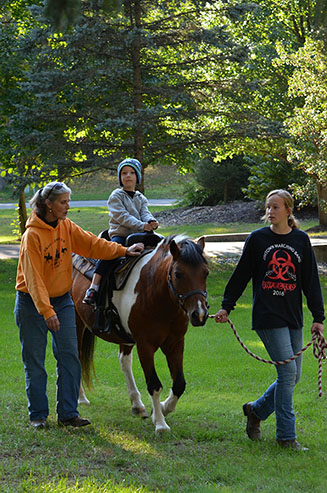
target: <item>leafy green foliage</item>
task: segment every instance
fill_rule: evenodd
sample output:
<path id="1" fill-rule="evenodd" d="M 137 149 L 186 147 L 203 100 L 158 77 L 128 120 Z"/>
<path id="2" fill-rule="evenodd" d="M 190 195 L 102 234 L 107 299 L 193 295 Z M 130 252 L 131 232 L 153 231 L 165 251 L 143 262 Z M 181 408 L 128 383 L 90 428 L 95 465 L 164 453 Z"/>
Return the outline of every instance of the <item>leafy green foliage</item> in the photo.
<path id="1" fill-rule="evenodd" d="M 301 98 L 302 104 L 297 106 L 294 112 L 286 121 L 292 139 L 288 147 L 289 158 L 317 184 L 318 194 L 319 215 L 321 223 L 327 224 L 327 208 L 326 204 L 327 190 L 327 146 L 326 142 L 327 114 L 327 82 L 326 78 L 327 62 L 327 56 L 324 42 L 308 38 L 303 47 L 298 50 L 296 54 L 287 54 L 284 49 L 280 47 L 280 63 L 286 63 L 292 65 L 294 69 L 292 77 L 290 78 L 289 91 L 290 97 Z"/>
<path id="2" fill-rule="evenodd" d="M 291 163 L 286 160 L 279 160 L 275 158 L 266 156 L 266 158 L 258 158 L 254 159 L 246 158 L 247 163 L 250 175 L 248 179 L 248 184 L 244 189 L 245 197 L 255 200 L 263 200 L 270 190 L 279 189 L 284 189 L 296 192 L 298 197 L 301 188 L 306 190 L 306 194 L 307 200 L 305 201 L 302 195 L 301 205 L 308 205 L 308 203 L 315 205 L 316 198 L 315 191 L 308 187 L 308 180 L 306 175 L 303 171 L 294 169 Z"/>
<path id="3" fill-rule="evenodd" d="M 31 179 L 31 175 L 26 179 L 26 175 L 35 174 L 35 164 L 28 154 L 27 150 L 22 147 L 17 148 L 16 135 L 12 130 L 12 124 L 20 107 L 27 104 L 26 97 L 22 88 L 25 78 L 28 65 L 28 55 L 23 53 L 21 47 L 21 42 L 38 23 L 32 14 L 32 7 L 43 4 L 41 0 L 22 0 L 18 1 L 10 0 L 5 0 L 0 11 L 0 47 L 1 53 L 0 64 L 0 148 L 1 168 L 6 169 L 0 175 L 7 175 L 9 182 L 11 177 L 19 177 L 18 181 L 12 180 L 18 190 L 18 194 Z"/>
<path id="4" fill-rule="evenodd" d="M 289 153 L 301 168 L 320 182 L 326 182 L 327 145 L 326 140 L 327 106 L 327 82 L 326 78 L 327 62 L 327 56 L 322 42 L 308 39 L 304 47 L 299 50 L 295 55 L 288 56 L 282 53 L 282 59 L 293 65 L 295 69 L 291 78 L 289 91 L 291 96 L 302 98 L 303 104 L 297 108 L 293 115 L 287 121 L 291 134 L 294 139 L 289 149 Z"/>

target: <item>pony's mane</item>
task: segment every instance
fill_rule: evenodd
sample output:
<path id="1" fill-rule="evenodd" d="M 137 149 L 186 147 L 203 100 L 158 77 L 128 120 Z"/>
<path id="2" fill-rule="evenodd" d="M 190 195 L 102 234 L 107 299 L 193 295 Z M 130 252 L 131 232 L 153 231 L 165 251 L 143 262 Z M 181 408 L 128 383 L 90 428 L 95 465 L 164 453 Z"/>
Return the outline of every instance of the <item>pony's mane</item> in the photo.
<path id="1" fill-rule="evenodd" d="M 181 251 L 181 260 L 186 263 L 192 265 L 197 265 L 202 262 L 207 263 L 207 259 L 203 256 L 203 252 L 199 245 L 193 241 L 185 235 L 181 234 L 177 235 L 171 235 L 165 238 L 161 244 L 163 246 L 169 246 L 173 240 L 180 247 Z"/>

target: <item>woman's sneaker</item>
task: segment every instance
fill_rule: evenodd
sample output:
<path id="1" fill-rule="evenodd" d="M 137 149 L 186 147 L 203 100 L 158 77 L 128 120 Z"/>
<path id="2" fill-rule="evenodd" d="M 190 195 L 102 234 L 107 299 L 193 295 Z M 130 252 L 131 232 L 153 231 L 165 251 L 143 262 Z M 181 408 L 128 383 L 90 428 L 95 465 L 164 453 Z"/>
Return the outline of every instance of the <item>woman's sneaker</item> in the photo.
<path id="1" fill-rule="evenodd" d="M 92 305 L 90 306 L 95 306 L 96 304 L 97 296 L 97 292 L 95 289 L 91 288 L 89 288 L 86 292 L 86 293 L 83 300 L 81 301 L 85 304 Z"/>
<path id="2" fill-rule="evenodd" d="M 63 420 L 63 421 L 58 419 L 58 425 L 60 426 L 64 426 L 81 427 L 90 425 L 91 423 L 88 419 L 84 418 L 81 418 L 80 416 L 76 416 L 72 418 L 67 420 Z"/>

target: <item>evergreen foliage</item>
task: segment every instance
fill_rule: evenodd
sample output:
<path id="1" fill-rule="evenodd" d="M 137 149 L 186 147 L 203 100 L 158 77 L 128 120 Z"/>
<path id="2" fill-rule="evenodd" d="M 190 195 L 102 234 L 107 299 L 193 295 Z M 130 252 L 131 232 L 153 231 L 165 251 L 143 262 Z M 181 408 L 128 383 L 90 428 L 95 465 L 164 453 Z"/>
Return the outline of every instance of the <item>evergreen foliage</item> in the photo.
<path id="1" fill-rule="evenodd" d="M 306 159 L 297 151 L 311 145 L 313 135 L 297 136 L 293 126 L 301 127 L 300 115 L 305 120 L 309 96 L 300 90 L 288 91 L 289 81 L 294 85 L 293 72 L 299 83 L 306 74 L 306 68 L 301 69 L 286 58 L 298 52 L 300 57 L 310 38 L 322 41 L 321 54 L 327 50 L 325 43 L 327 4 L 319 0 L 258 0 L 254 2 L 187 0 L 121 0 L 3 0 L 0 12 L 0 45 L 2 56 L 0 60 L 0 149 L 1 165 L 9 172 L 18 191 L 22 192 L 25 185 L 52 179 L 63 179 L 103 168 L 114 169 L 121 158 L 133 155 L 145 164 L 177 164 L 182 171 L 196 169 L 196 162 L 209 156 L 215 163 L 229 163 L 225 181 L 234 176 L 231 157 L 243 154 L 253 159 L 252 179 L 246 193 L 262 193 L 266 183 L 273 183 L 271 160 L 289 171 L 293 186 L 304 199 L 315 178 L 321 205 L 326 186 L 323 180 L 317 181 L 310 168 L 303 165 Z M 318 109 L 323 102 L 323 96 L 315 95 L 310 104 L 316 106 L 315 132 L 323 130 L 324 116 Z M 299 166 L 307 173 L 309 183 L 303 183 L 303 174 L 298 171 Z M 324 154 L 320 152 L 321 177 L 324 173 Z M 323 76 L 318 75 L 319 85 L 324 84 Z"/>
<path id="2" fill-rule="evenodd" d="M 306 190 L 309 198 L 309 203 L 315 205 L 316 199 L 312 190 L 312 181 L 310 187 L 306 174 L 302 171 L 293 168 L 291 163 L 286 160 L 280 160 L 271 156 L 265 156 L 267 157 L 254 159 L 246 158 L 249 173 L 248 184 L 244 187 L 243 192 L 247 198 L 255 200 L 262 200 L 270 190 L 279 189 L 284 189 L 296 192 L 296 195 L 299 196 L 300 189 Z M 299 205 L 309 205 L 304 200 L 303 195 Z"/>
<path id="3" fill-rule="evenodd" d="M 188 205 L 215 205 L 222 202 L 227 202 L 243 198 L 242 187 L 246 186 L 249 174 L 244 157 L 241 155 L 226 159 L 219 162 L 214 162 L 212 158 L 204 158 L 197 163 L 194 174 L 195 182 L 185 188 L 183 204 Z"/>
<path id="4" fill-rule="evenodd" d="M 136 0 L 123 2 L 123 11 L 107 12 L 100 0 L 82 2 L 81 19 L 74 28 L 64 33 L 54 33 L 42 17 L 44 8 L 34 8 L 40 26 L 24 37 L 21 47 L 28 63 L 23 82 L 19 85 L 24 97 L 10 120 L 9 133 L 13 143 L 13 158 L 24 154 L 32 165 L 37 167 L 40 181 L 55 174 L 59 179 L 82 172 L 116 166 L 118 160 L 128 155 L 134 156 L 146 165 L 158 162 L 176 162 L 184 169 L 192 168 L 195 150 L 214 148 L 225 141 L 238 137 L 255 137 L 269 132 L 265 121 L 253 112 L 246 114 L 241 96 L 247 89 L 245 78 L 238 75 L 238 67 L 245 62 L 248 52 L 247 47 L 233 41 L 230 30 L 231 22 L 241 11 L 222 2 L 184 1 L 176 2 Z M 30 170 L 29 180 L 35 181 L 35 175 Z"/>

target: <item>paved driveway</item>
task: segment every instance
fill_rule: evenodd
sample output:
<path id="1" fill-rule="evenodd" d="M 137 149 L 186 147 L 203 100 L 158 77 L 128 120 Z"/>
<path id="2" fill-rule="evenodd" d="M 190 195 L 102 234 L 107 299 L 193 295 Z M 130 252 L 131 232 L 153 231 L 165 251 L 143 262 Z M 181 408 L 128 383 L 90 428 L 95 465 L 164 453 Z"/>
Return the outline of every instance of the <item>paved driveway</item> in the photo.
<path id="1" fill-rule="evenodd" d="M 107 207 L 107 200 L 101 200 L 79 201 L 75 201 L 71 200 L 70 205 L 72 208 L 77 207 L 75 208 L 88 207 Z M 170 206 L 176 203 L 176 199 L 149 199 L 148 201 L 150 206 Z M 17 207 L 17 203 L 0 203 L 0 209 L 14 209 Z M 29 203 L 27 201 L 26 206 L 29 207 Z"/>
<path id="2" fill-rule="evenodd" d="M 11 245 L 1 244 L 0 247 L 0 259 L 17 258 L 18 258 L 20 245 Z"/>
<path id="3" fill-rule="evenodd" d="M 244 244 L 244 241 L 206 241 L 205 252 L 208 256 L 233 256 L 238 257 L 241 255 Z M 318 262 L 327 262 L 327 239 L 321 238 L 313 238 L 311 242 L 313 246 Z M 12 245 L 0 244 L 0 259 L 13 258 L 18 258 L 19 252 L 19 245 Z"/>
<path id="4" fill-rule="evenodd" d="M 233 255 L 240 256 L 243 246 L 244 242 L 206 242 L 205 252 L 208 256 L 223 255 Z M 0 245 L 0 259 L 13 258 L 18 258 L 19 254 L 19 245 Z"/>

